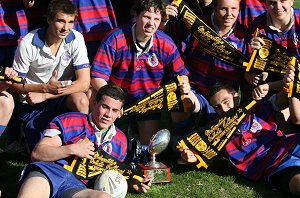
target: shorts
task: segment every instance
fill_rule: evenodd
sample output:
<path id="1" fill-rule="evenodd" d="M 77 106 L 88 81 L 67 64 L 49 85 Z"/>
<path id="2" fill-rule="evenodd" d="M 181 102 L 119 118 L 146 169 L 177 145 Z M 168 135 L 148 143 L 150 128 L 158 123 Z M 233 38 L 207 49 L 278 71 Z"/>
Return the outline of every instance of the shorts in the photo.
<path id="1" fill-rule="evenodd" d="M 30 151 L 32 151 L 35 146 L 43 136 L 43 132 L 46 127 L 54 117 L 63 113 L 67 112 L 66 101 L 67 97 L 66 96 L 55 99 L 49 100 L 48 100 L 42 103 L 37 104 L 32 106 L 28 104 L 20 103 L 19 109 L 20 117 L 21 119 L 24 124 L 24 129 L 25 135 Z"/>
<path id="2" fill-rule="evenodd" d="M 283 158 L 280 164 L 272 174 L 267 178 L 269 183 L 274 187 L 280 190 L 285 190 L 283 191 L 289 192 L 289 183 L 293 176 L 297 175 L 295 174 L 300 174 L 300 145 L 298 144 Z"/>
<path id="3" fill-rule="evenodd" d="M 32 177 L 42 177 L 48 180 L 48 181 L 50 185 L 50 197 L 54 198 L 63 197 L 71 197 L 78 192 L 88 188 L 80 181 L 80 180 L 75 177 L 73 173 L 70 172 L 65 169 L 60 165 L 50 162 L 33 162 L 25 167 L 21 176 L 21 183 L 26 179 Z"/>

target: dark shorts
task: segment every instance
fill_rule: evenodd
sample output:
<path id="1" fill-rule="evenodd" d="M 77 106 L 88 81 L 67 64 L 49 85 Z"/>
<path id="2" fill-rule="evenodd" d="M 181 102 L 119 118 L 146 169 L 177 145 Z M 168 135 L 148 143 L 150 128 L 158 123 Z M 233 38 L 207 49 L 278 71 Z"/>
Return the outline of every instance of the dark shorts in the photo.
<path id="1" fill-rule="evenodd" d="M 298 166 L 294 167 L 290 167 L 282 170 L 277 173 L 276 173 L 272 176 L 271 177 L 272 182 L 274 187 L 279 190 L 287 192 L 290 192 L 289 185 L 290 182 L 293 177 L 299 174 L 300 174 L 300 167 L 296 167 Z"/>
<path id="2" fill-rule="evenodd" d="M 20 117 L 21 119 L 24 124 L 24 130 L 26 139 L 30 150 L 32 151 L 35 146 L 43 136 L 43 131 L 53 118 L 63 113 L 67 112 L 67 108 L 66 101 L 67 97 L 61 97 L 59 98 L 45 101 L 45 102 L 37 104 L 32 106 L 28 104 L 26 104 L 20 103 L 19 107 L 19 111 Z"/>
<path id="3" fill-rule="evenodd" d="M 23 171 L 21 177 L 21 183 L 26 179 L 32 177 L 41 177 L 47 179 L 50 185 L 50 197 L 54 198 L 63 197 L 71 197 L 78 192 L 87 189 L 85 185 L 70 172 L 63 168 L 61 165 L 55 164 L 51 162 L 35 162 L 26 166 Z"/>

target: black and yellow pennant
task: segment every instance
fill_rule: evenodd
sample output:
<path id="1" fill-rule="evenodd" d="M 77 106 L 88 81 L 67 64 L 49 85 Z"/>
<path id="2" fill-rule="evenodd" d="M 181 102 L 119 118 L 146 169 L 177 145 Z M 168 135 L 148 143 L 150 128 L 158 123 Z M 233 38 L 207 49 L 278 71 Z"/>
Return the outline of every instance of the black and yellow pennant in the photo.
<path id="1" fill-rule="evenodd" d="M 233 46 L 216 32 L 212 29 L 191 10 L 184 1 L 180 0 L 175 0 L 171 3 L 178 5 L 178 15 L 183 21 L 188 30 L 190 30 L 195 38 L 196 38 L 203 48 L 204 52 L 210 55 L 234 66 L 240 67 L 246 69 L 242 62 L 247 62 L 249 61 L 247 57 Z"/>
<path id="2" fill-rule="evenodd" d="M 124 115 L 129 115 L 148 114 L 161 112 L 164 108 L 168 111 L 185 111 L 186 107 L 183 101 L 184 97 L 180 90 L 179 83 L 182 79 L 184 77 L 180 76 L 177 76 L 177 78 L 162 86 L 153 92 L 145 96 L 129 106 L 125 108 L 123 116 Z"/>
<path id="3" fill-rule="evenodd" d="M 203 127 L 196 130 L 188 135 L 180 141 L 180 145 L 176 146 L 179 149 L 186 145 L 194 154 L 198 160 L 197 168 L 202 168 L 200 167 L 207 168 L 212 163 L 216 156 L 218 156 L 223 150 L 225 146 L 248 114 L 249 114 L 252 107 L 257 103 L 254 99 L 253 101 L 236 109 L 230 110 L 224 117 L 215 120 Z"/>
<path id="4" fill-rule="evenodd" d="M 107 170 L 115 170 L 119 172 L 127 179 L 134 179 L 140 182 L 144 181 L 143 180 L 143 176 L 141 172 L 136 169 L 134 169 L 129 165 L 118 160 L 114 158 L 108 154 L 100 148 L 96 148 L 95 154 L 94 155 L 92 159 L 82 158 L 75 157 L 70 166 L 64 164 L 64 168 L 73 173 L 78 178 L 82 180 L 89 180 L 96 176 L 100 175 L 102 173 Z"/>

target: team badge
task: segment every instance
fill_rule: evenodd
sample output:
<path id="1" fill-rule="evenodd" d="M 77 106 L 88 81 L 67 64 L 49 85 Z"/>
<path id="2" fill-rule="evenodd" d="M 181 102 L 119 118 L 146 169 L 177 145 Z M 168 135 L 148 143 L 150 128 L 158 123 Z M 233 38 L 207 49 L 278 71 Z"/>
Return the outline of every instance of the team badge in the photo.
<path id="1" fill-rule="evenodd" d="M 298 36 L 295 32 L 293 35 L 293 43 L 297 46 L 299 39 L 298 40 Z"/>
<path id="2" fill-rule="evenodd" d="M 158 60 L 157 56 L 153 53 L 148 57 L 148 64 L 152 67 L 154 67 L 158 65 Z"/>
<path id="3" fill-rule="evenodd" d="M 70 64 L 71 60 L 71 58 L 72 58 L 70 54 L 66 51 L 66 52 L 63 53 L 61 57 L 61 65 L 66 67 L 67 66 Z"/>
<path id="4" fill-rule="evenodd" d="M 254 133 L 259 132 L 262 128 L 261 124 L 255 120 L 253 120 L 253 123 L 250 130 L 251 131 Z"/>
<path id="5" fill-rule="evenodd" d="M 112 144 L 111 143 L 108 143 L 102 148 L 106 153 L 111 154 L 112 152 Z"/>

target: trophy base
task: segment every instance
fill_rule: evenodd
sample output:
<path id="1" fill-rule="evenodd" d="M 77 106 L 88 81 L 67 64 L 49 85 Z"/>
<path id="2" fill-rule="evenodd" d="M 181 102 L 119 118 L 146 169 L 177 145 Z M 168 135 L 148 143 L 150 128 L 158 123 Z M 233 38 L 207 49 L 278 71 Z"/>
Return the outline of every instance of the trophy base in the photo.
<path id="1" fill-rule="evenodd" d="M 162 163 L 160 163 L 160 166 L 156 168 L 150 167 L 143 164 L 139 164 L 139 168 L 142 170 L 144 175 L 147 176 L 153 177 L 152 183 L 154 184 L 161 183 L 169 183 L 170 181 L 170 168 L 165 165 Z"/>

